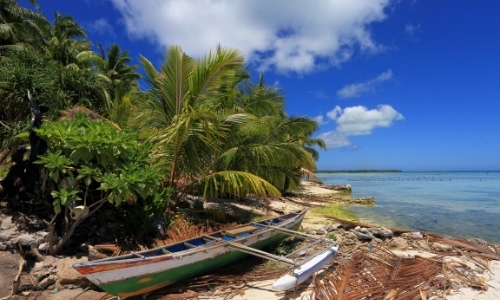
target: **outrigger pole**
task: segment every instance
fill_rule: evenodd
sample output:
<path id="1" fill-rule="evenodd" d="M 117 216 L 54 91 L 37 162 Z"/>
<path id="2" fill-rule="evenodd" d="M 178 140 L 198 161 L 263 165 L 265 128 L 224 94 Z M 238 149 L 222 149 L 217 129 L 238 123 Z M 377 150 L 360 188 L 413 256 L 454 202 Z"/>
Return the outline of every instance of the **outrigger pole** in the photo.
<path id="1" fill-rule="evenodd" d="M 203 235 L 203 238 L 209 239 L 217 242 L 221 242 L 225 244 L 229 247 L 234 248 L 239 251 L 269 260 L 281 262 L 294 267 L 300 266 L 300 264 L 293 260 L 279 256 L 271 254 L 270 253 L 253 248 L 243 245 L 223 240 L 219 238 L 215 238 L 210 236 Z"/>
<path id="2" fill-rule="evenodd" d="M 282 228 L 270 225 L 266 225 L 258 223 L 250 223 L 255 226 L 259 226 L 272 229 L 286 233 L 290 235 L 292 235 L 306 238 L 316 240 L 327 240 L 323 237 L 320 237 L 300 232 Z"/>
<path id="3" fill-rule="evenodd" d="M 325 244 L 325 248 L 321 249 L 317 251 L 306 259 L 300 262 L 300 266 L 311 260 L 319 254 L 323 252 L 327 249 L 329 249 L 336 244 L 334 240 L 328 239 L 324 237 L 320 237 L 295 231 L 274 226 L 270 225 L 265 225 L 261 224 L 251 223 L 252 225 L 259 226 L 263 226 L 267 228 L 285 233 L 291 235 L 305 238 L 314 240 L 314 242 L 310 243 L 291 253 L 285 257 L 290 257 L 299 252 L 322 242 L 326 243 Z"/>

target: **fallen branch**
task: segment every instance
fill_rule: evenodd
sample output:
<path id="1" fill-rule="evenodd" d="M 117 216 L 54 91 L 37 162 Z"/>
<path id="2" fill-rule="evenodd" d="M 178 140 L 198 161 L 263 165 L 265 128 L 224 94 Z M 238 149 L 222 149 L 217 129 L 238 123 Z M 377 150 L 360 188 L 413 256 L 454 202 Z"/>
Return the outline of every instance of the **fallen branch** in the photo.
<path id="1" fill-rule="evenodd" d="M 45 257 L 39 253 L 35 246 L 33 245 L 32 245 L 29 253 L 39 262 L 41 262 L 45 260 Z"/>
<path id="2" fill-rule="evenodd" d="M 20 283 L 20 277 L 22 273 L 22 271 L 26 263 L 26 259 L 25 261 L 24 258 L 21 258 L 19 262 L 18 272 L 17 273 L 12 284 L 12 289 L 10 295 L 0 299 L 1 300 L 6 300 L 10 299 L 13 295 L 17 294 Z"/>

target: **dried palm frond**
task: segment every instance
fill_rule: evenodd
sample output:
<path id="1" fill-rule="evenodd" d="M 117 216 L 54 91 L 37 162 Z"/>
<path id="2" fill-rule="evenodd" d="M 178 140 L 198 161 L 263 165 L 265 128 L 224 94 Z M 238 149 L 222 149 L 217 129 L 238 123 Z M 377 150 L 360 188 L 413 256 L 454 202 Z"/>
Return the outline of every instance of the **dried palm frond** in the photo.
<path id="1" fill-rule="evenodd" d="M 393 300 L 406 299 L 413 299 L 420 296 L 422 291 L 426 291 L 432 288 L 431 283 L 433 278 L 442 271 L 442 265 L 440 260 L 430 259 L 420 257 L 412 258 L 401 258 L 388 251 L 378 249 L 370 252 L 362 252 L 354 254 L 351 260 L 344 264 L 339 265 L 334 271 L 325 276 L 323 280 L 316 279 L 314 292 L 311 299 L 340 300 L 379 299 Z"/>
<path id="2" fill-rule="evenodd" d="M 237 223 L 223 224 L 213 224 L 207 223 L 203 225 L 197 225 L 190 222 L 179 216 L 177 216 L 175 220 L 175 226 L 172 226 L 167 229 L 166 234 L 167 238 L 163 239 L 158 239 L 154 241 L 153 246 L 157 247 L 166 245 L 174 243 L 195 237 L 212 233 L 216 231 L 237 226 Z"/>
<path id="3" fill-rule="evenodd" d="M 485 279 L 482 277 L 478 277 L 476 273 L 472 271 L 468 266 L 460 262 L 455 261 L 451 262 L 443 262 L 443 269 L 445 276 L 449 278 L 453 277 L 461 283 L 467 286 L 477 288 L 483 290 L 488 290 L 488 286 L 485 282 Z"/>
<path id="4" fill-rule="evenodd" d="M 460 253 L 464 255 L 469 255 L 478 256 L 487 259 L 500 260 L 500 245 L 497 245 L 485 242 L 484 244 L 481 244 L 462 239 L 455 239 L 434 234 L 428 234 L 430 242 L 435 242 L 452 246 L 459 248 L 467 252 Z"/>

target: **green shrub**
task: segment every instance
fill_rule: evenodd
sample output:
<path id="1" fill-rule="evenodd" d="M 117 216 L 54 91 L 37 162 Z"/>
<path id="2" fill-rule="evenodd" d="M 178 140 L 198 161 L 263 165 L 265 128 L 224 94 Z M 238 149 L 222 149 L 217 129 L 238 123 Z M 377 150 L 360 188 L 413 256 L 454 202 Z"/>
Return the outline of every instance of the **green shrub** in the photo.
<path id="1" fill-rule="evenodd" d="M 48 191 L 52 198 L 55 215 L 64 212 L 65 217 L 78 206 L 88 207 L 89 214 L 74 220 L 64 217 L 67 231 L 63 232 L 61 241 L 51 249 L 55 254 L 71 235 L 73 230 L 86 218 L 99 210 L 105 203 L 109 203 L 104 212 L 108 222 L 115 222 L 120 230 L 121 234 L 133 234 L 129 230 L 134 230 L 137 234 L 137 228 L 146 228 L 155 214 L 161 215 L 165 210 L 172 191 L 161 187 L 160 182 L 163 177 L 159 170 L 150 162 L 149 151 L 152 145 L 137 143 L 137 132 L 118 129 L 109 122 L 88 120 L 84 114 L 77 114 L 76 119 L 45 123 L 35 132 L 49 144 L 46 156 L 40 156 L 35 163 L 44 165 Z M 146 233 L 147 229 L 140 232 Z"/>

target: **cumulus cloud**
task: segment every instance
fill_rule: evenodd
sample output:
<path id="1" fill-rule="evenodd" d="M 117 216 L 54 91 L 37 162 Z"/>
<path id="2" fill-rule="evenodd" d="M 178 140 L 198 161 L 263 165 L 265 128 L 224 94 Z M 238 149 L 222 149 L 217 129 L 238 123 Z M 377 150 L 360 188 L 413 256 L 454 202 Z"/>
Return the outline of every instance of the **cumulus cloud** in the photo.
<path id="1" fill-rule="evenodd" d="M 376 77 L 363 82 L 356 83 L 347 85 L 337 91 L 337 96 L 340 98 L 353 98 L 363 96 L 361 95 L 375 92 L 377 86 L 384 82 L 392 79 L 393 75 L 392 70 L 390 69 L 382 73 Z"/>
<path id="2" fill-rule="evenodd" d="M 370 24 L 383 21 L 386 17 L 385 10 L 393 0 L 359 0 L 355 1 L 333 0 L 320 0 L 313 3 L 299 0 L 262 0 L 244 1 L 222 0 L 141 0 L 111 0 L 122 16 L 127 32 L 131 37 L 151 39 L 161 46 L 179 44 L 188 55 L 198 57 L 205 54 L 219 44 L 223 46 L 240 49 L 245 54 L 248 61 L 257 65 L 261 70 L 273 68 L 281 72 L 290 72 L 305 73 L 345 62 L 358 50 L 364 53 L 375 53 L 383 50 L 384 46 L 374 40 L 370 31 Z"/>
<path id="3" fill-rule="evenodd" d="M 375 109 L 370 110 L 363 106 L 358 106 L 348 107 L 343 110 L 336 119 L 337 125 L 338 123 L 337 132 L 339 132 L 350 136 L 353 135 L 366 135 L 371 134 L 373 129 L 377 127 L 390 127 L 394 121 L 404 119 L 403 115 L 399 113 L 389 105 L 380 105 Z"/>
<path id="4" fill-rule="evenodd" d="M 348 138 L 349 136 L 364 135 L 370 135 L 374 129 L 378 127 L 389 127 L 393 125 L 394 121 L 404 120 L 404 116 L 389 105 L 380 105 L 374 109 L 369 109 L 363 106 L 359 106 L 347 107 L 343 109 L 337 106 L 334 109 L 327 113 L 327 117 L 333 120 L 337 123 L 337 128 L 333 131 L 327 132 L 320 135 L 319 138 L 323 139 L 327 145 L 328 148 L 333 148 L 346 147 L 352 145 Z"/>
<path id="5" fill-rule="evenodd" d="M 109 23 L 107 19 L 103 18 L 94 21 L 90 23 L 86 26 L 89 31 L 99 33 L 97 34 L 115 36 L 114 29 L 113 31 L 113 26 Z"/>

